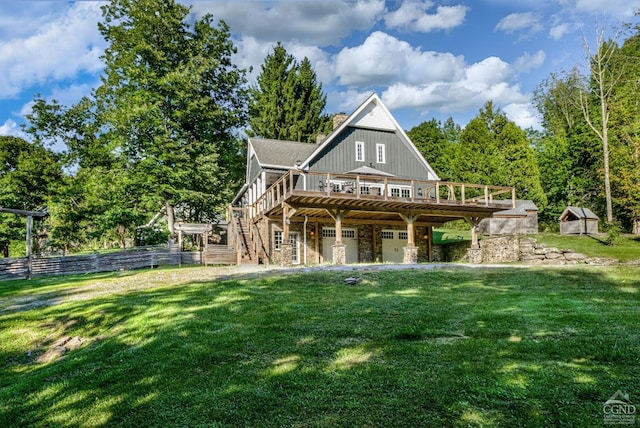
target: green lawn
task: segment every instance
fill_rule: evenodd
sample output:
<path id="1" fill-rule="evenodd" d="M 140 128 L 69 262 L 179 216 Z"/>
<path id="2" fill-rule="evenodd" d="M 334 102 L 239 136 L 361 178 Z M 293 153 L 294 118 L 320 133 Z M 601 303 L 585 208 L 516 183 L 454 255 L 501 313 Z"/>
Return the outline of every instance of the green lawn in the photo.
<path id="1" fill-rule="evenodd" d="M 568 248 L 580 253 L 593 257 L 614 258 L 623 262 L 633 260 L 640 260 L 640 237 L 631 235 L 624 235 L 618 238 L 615 245 L 611 246 L 605 244 L 606 235 L 595 237 L 583 235 L 567 235 L 563 236 L 558 234 L 544 233 L 531 236 L 539 242 L 558 248 Z"/>
<path id="2" fill-rule="evenodd" d="M 462 426 L 603 427 L 603 403 L 618 390 L 626 392 L 637 407 L 640 403 L 640 267 L 550 269 L 445 267 L 428 270 L 316 272 L 287 274 L 230 276 L 225 269 L 191 268 L 0 283 L 0 427 L 154 426 L 273 427 L 435 427 Z M 62 337 L 71 338 L 63 355 L 50 346 Z M 354 275 L 363 278 L 357 286 L 343 286 L 343 278 Z"/>

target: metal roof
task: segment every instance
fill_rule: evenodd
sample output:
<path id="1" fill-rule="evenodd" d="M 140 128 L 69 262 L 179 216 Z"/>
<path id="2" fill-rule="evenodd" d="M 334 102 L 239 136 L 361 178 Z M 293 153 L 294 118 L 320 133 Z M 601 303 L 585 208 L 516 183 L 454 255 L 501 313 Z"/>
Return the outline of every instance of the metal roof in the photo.
<path id="1" fill-rule="evenodd" d="M 600 218 L 589 209 L 583 207 L 567 206 L 561 215 L 560 214 L 559 220 L 566 218 L 568 214 L 572 214 L 575 218 L 580 219 L 594 219 L 596 220 Z"/>

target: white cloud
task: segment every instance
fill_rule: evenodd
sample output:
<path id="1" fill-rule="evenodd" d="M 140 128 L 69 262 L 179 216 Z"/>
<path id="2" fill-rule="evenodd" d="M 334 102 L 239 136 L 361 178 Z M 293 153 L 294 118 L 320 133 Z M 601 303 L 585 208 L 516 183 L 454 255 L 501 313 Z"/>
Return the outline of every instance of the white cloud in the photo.
<path id="1" fill-rule="evenodd" d="M 559 40 L 566 34 L 571 30 L 571 26 L 569 24 L 565 23 L 561 23 L 553 26 L 550 28 L 549 33 L 550 37 L 555 40 Z"/>
<path id="2" fill-rule="evenodd" d="M 63 14 L 43 26 L 34 34 L 0 43 L 0 67 L 3 71 L 3 78 L 0 82 L 0 98 L 13 97 L 25 88 L 55 80 L 60 80 L 77 77 L 79 73 L 97 73 L 104 67 L 100 58 L 104 48 L 104 41 L 97 28 L 97 23 L 100 18 L 100 3 L 88 2 L 77 2 L 68 7 Z"/>
<path id="3" fill-rule="evenodd" d="M 355 30 L 366 31 L 373 27 L 385 9 L 385 0 L 337 0 L 333 1 L 237 1 L 193 2 L 193 10 L 199 17 L 205 13 L 212 13 L 215 19 L 223 19 L 230 27 L 232 32 L 264 42 L 276 40 L 284 42 L 291 41 L 323 46 L 336 44 Z"/>
<path id="4" fill-rule="evenodd" d="M 512 34 L 522 30 L 528 30 L 533 33 L 541 31 L 543 27 L 540 16 L 538 14 L 531 12 L 527 12 L 523 13 L 512 13 L 501 19 L 495 28 L 495 31 L 502 31 L 508 34 Z"/>
<path id="5" fill-rule="evenodd" d="M 28 139 L 28 135 L 24 133 L 18 124 L 12 119 L 8 119 L 0 128 L 0 136 L 13 136 L 25 139 Z"/>
<path id="6" fill-rule="evenodd" d="M 438 6 L 434 15 L 427 12 L 434 7 L 434 2 L 427 0 L 422 1 L 416 0 L 407 0 L 395 11 L 387 13 L 384 18 L 387 28 L 394 29 L 395 28 L 426 33 L 441 30 L 446 30 L 457 27 L 463 23 L 469 8 L 463 5 L 447 6 Z"/>
<path id="7" fill-rule="evenodd" d="M 541 128 L 540 118 L 536 110 L 531 103 L 513 103 L 505 106 L 503 110 L 508 118 L 514 122 L 520 127 L 524 129 L 531 128 L 540 130 Z"/>
<path id="8" fill-rule="evenodd" d="M 596 13 L 609 16 L 620 19 L 631 18 L 640 8 L 640 0 L 575 0 L 574 9 L 579 12 Z"/>
<path id="9" fill-rule="evenodd" d="M 497 105 L 522 104 L 529 102 L 529 96 L 521 91 L 520 86 L 514 82 L 519 73 L 538 67 L 544 62 L 545 55 L 542 50 L 532 55 L 525 53 L 512 65 L 493 55 L 473 64 L 467 64 L 462 57 L 446 53 L 423 51 L 383 32 L 374 32 L 361 45 L 344 49 L 337 54 L 335 60 L 335 69 L 340 84 L 349 86 L 352 90 L 345 93 L 336 94 L 343 100 L 342 105 L 350 106 L 356 102 L 346 102 L 347 98 L 352 99 L 359 98 L 364 91 L 356 88 L 376 88 L 382 91 L 382 97 L 386 105 L 391 109 L 414 108 L 424 112 L 432 110 L 451 114 L 476 110 L 489 100 L 493 100 Z"/>
<path id="10" fill-rule="evenodd" d="M 524 73 L 540 67 L 544 62 L 546 58 L 545 51 L 540 50 L 532 55 L 526 52 L 514 62 L 512 66 L 516 71 L 520 73 Z"/>
<path id="11" fill-rule="evenodd" d="M 464 60 L 449 53 L 442 53 L 427 51 L 423 51 L 413 47 L 408 43 L 382 32 L 374 32 L 359 46 L 342 49 L 335 58 L 335 71 L 340 83 L 346 85 L 363 85 L 367 86 L 384 85 L 399 81 L 414 84 L 432 80 L 452 81 L 460 77 L 464 66 Z"/>

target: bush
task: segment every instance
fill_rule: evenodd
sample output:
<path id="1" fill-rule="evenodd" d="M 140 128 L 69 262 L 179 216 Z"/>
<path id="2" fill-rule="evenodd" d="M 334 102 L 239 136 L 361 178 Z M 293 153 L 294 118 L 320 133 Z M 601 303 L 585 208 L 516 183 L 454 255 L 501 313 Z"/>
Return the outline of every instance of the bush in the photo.
<path id="1" fill-rule="evenodd" d="M 614 221 L 612 222 L 607 222 L 605 225 L 605 231 L 607 234 L 605 241 L 606 244 L 610 246 L 614 246 L 620 237 L 622 233 L 622 228 L 619 222 Z"/>

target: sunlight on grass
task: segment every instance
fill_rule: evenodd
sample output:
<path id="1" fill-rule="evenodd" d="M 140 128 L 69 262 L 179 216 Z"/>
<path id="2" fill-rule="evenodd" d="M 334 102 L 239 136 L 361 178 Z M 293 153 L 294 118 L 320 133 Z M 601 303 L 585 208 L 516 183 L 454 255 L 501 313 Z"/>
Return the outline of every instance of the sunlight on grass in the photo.
<path id="1" fill-rule="evenodd" d="M 250 299 L 250 296 L 245 295 L 241 295 L 235 291 L 230 293 L 222 294 L 217 297 L 213 300 L 213 305 L 210 306 L 214 308 L 217 307 L 221 307 L 227 305 L 244 301 Z"/>
<path id="2" fill-rule="evenodd" d="M 272 376 L 280 375 L 288 373 L 295 370 L 298 366 L 298 363 L 301 357 L 297 355 L 292 355 L 287 357 L 281 358 L 276 360 L 271 363 L 271 368 L 267 369 L 266 374 Z"/>
<path id="3" fill-rule="evenodd" d="M 574 377 L 575 382 L 585 384 L 597 384 L 597 380 L 593 377 L 586 374 L 580 374 Z"/>
<path id="4" fill-rule="evenodd" d="M 361 346 L 358 347 L 341 349 L 338 353 L 336 358 L 328 367 L 329 371 L 338 371 L 350 369 L 357 365 L 365 363 L 369 361 L 373 357 L 372 353 L 366 350 Z"/>
<path id="5" fill-rule="evenodd" d="M 397 294 L 403 296 L 419 296 L 424 291 L 419 289 L 414 288 L 412 289 L 408 289 L 395 291 L 394 294 Z"/>
<path id="6" fill-rule="evenodd" d="M 464 423 L 466 427 L 467 426 L 477 426 L 481 427 L 494 426 L 497 422 L 495 417 L 485 414 L 483 410 L 473 409 L 465 409 L 460 418 L 460 422 Z"/>

